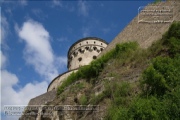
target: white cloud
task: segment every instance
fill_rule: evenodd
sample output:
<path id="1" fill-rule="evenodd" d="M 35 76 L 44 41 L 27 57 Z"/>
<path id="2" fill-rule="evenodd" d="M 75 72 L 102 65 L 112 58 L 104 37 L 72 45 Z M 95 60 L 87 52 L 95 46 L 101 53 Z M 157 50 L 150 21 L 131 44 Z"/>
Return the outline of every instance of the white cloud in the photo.
<path id="1" fill-rule="evenodd" d="M 79 14 L 84 16 L 88 16 L 88 9 L 87 2 L 85 1 L 80 0 L 79 2 L 78 0 L 78 10 Z"/>
<path id="2" fill-rule="evenodd" d="M 65 66 L 62 65 L 66 65 L 67 61 L 67 58 L 63 56 L 58 56 L 54 55 L 54 53 L 51 47 L 50 40 L 50 36 L 48 32 L 43 26 L 43 25 L 37 22 L 32 20 L 29 20 L 25 22 L 21 28 L 18 28 L 16 24 L 15 28 L 19 36 L 26 44 L 25 48 L 23 52 L 24 58 L 25 60 L 28 64 L 33 66 L 36 72 L 45 78 L 45 80 L 50 81 L 59 74 L 58 69 L 59 69 Z"/>
<path id="3" fill-rule="evenodd" d="M 14 89 L 14 86 L 19 86 L 20 82 L 17 76 L 14 74 L 8 71 L 3 67 L 1 70 L 1 106 L 2 104 L 1 112 L 3 112 L 3 106 L 6 105 L 27 105 L 27 104 L 31 98 L 35 98 L 34 97 L 39 95 L 45 92 L 47 88 L 48 84 L 46 81 L 33 83 L 27 83 L 24 87 L 20 86 L 21 87 L 17 90 Z M 6 62 L 7 61 L 6 56 L 5 57 L 1 51 L 1 57 L 3 66 Z M 31 81 L 30 79 L 29 81 Z"/>
<path id="4" fill-rule="evenodd" d="M 54 56 L 53 51 L 50 44 L 50 38 L 49 34 L 41 24 L 32 20 L 30 20 L 25 22 L 18 32 L 21 39 L 25 41 L 26 45 L 24 52 L 24 58 L 28 64 L 32 65 L 35 69 L 35 71 L 44 77 L 48 79 L 45 79 L 51 81 L 57 74 L 58 76 L 58 66 L 55 66 L 54 64 L 56 56 Z"/>

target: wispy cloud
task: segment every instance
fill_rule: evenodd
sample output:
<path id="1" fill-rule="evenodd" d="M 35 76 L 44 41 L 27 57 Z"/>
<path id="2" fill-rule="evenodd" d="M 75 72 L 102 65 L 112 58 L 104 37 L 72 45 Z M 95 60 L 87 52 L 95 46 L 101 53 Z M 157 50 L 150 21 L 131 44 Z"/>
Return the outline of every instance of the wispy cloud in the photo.
<path id="1" fill-rule="evenodd" d="M 44 13 L 41 9 L 37 8 L 32 9 L 31 11 L 34 15 L 40 19 L 43 19 L 48 17 L 48 15 Z"/>
<path id="2" fill-rule="evenodd" d="M 25 6 L 28 4 L 27 1 L 28 0 L 19 0 L 20 5 Z"/>
<path id="3" fill-rule="evenodd" d="M 53 0 L 52 2 L 52 6 L 50 7 L 62 7 L 63 6 L 61 1 L 59 0 Z"/>
<path id="4" fill-rule="evenodd" d="M 84 1 L 80 0 L 79 2 L 78 0 L 78 11 L 80 15 L 84 16 L 88 16 L 88 11 L 89 9 L 86 1 Z"/>

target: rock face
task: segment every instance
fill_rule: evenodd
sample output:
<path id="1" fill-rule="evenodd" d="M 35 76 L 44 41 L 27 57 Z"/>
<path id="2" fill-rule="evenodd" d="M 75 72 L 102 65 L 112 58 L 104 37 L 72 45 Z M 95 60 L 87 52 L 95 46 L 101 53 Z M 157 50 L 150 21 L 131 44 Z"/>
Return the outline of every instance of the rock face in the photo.
<path id="1" fill-rule="evenodd" d="M 101 56 L 113 48 L 114 48 L 117 43 L 120 43 L 130 41 L 137 41 L 141 47 L 146 48 L 150 46 L 154 41 L 160 39 L 162 36 L 168 29 L 172 22 L 173 21 L 180 21 L 180 1 L 167 1 L 165 2 L 161 2 L 154 4 L 149 4 L 149 5 L 145 7 L 144 11 L 142 12 L 133 19 L 122 32 L 119 33 L 106 48 L 98 57 Z M 158 11 L 153 11 L 153 10 L 157 10 Z M 157 14 L 158 14 L 158 16 L 154 15 Z M 164 20 L 165 19 L 164 23 L 162 20 Z M 150 14 L 152 15 L 147 15 Z"/>

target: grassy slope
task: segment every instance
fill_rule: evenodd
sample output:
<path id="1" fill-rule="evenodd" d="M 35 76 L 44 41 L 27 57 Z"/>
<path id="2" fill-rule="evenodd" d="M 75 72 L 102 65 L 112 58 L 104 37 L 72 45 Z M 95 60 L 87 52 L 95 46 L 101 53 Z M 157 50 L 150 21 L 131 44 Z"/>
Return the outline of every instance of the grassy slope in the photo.
<path id="1" fill-rule="evenodd" d="M 137 43 L 134 42 L 124 43 L 116 46 L 116 48 L 112 50 L 105 55 L 98 59 L 92 62 L 89 66 L 85 66 L 80 69 L 77 73 L 74 73 L 68 77 L 66 81 L 60 86 L 59 86 L 57 94 L 59 97 L 54 104 L 59 104 L 57 103 L 66 104 L 66 103 L 73 104 L 81 104 L 86 105 L 90 104 L 99 105 L 106 105 L 103 116 L 105 116 L 104 119 L 172 119 L 176 119 L 180 118 L 180 60 L 180 22 L 176 23 L 173 23 L 168 32 L 164 34 L 161 40 L 159 40 L 153 44 L 150 48 L 146 49 L 142 49 L 138 47 Z M 74 101 L 67 101 L 67 95 L 71 96 L 75 96 Z M 98 95 L 94 94 L 97 90 L 94 89 L 98 87 L 101 89 Z M 83 118 L 82 114 L 79 118 Z M 80 93 L 82 95 L 76 95 Z"/>

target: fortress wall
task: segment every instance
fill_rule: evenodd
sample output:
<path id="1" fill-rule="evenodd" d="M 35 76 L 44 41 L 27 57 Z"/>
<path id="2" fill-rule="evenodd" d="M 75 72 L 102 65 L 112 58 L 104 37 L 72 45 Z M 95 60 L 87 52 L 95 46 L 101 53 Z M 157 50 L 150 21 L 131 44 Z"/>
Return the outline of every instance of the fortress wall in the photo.
<path id="1" fill-rule="evenodd" d="M 98 57 L 102 56 L 104 54 L 110 50 L 114 48 L 117 43 L 121 43 L 129 41 L 136 41 L 139 43 L 140 47 L 145 48 L 149 47 L 155 40 L 161 39 L 162 35 L 166 32 L 171 24 L 171 22 L 167 23 L 153 23 L 139 22 L 138 24 L 138 15 L 137 15 L 122 32 L 119 33 Z M 163 6 L 167 6 L 171 8 L 173 11 L 173 20 L 176 21 L 180 21 L 180 1 L 165 1 L 167 2 L 162 2 L 155 4 L 150 4 L 144 8 L 146 9 L 144 10 L 149 10 L 153 8 L 152 5 L 155 6 L 161 6 L 160 9 L 164 8 L 163 7 Z M 144 17 L 144 21 L 145 20 L 151 19 L 149 18 L 153 16 L 148 16 Z M 140 17 L 143 15 L 142 11 L 139 15 Z"/>
<path id="2" fill-rule="evenodd" d="M 56 95 L 56 91 L 54 90 L 47 92 L 34 98 L 33 98 L 29 101 L 28 106 L 31 105 L 43 105 L 47 103 L 48 102 L 53 101 L 51 100 L 55 99 Z"/>
<path id="3" fill-rule="evenodd" d="M 57 90 L 58 89 L 56 88 L 62 84 L 64 80 L 66 80 L 67 77 L 72 73 L 77 71 L 77 69 L 75 70 L 69 71 L 59 75 L 60 76 L 57 76 L 54 80 L 53 79 L 49 85 L 47 90 L 48 92 L 53 90 Z"/>
<path id="4" fill-rule="evenodd" d="M 69 70 L 76 69 L 80 67 L 81 66 L 88 65 L 92 60 L 97 58 L 97 57 L 104 49 L 105 48 L 107 47 L 107 44 L 102 41 L 97 40 L 93 39 L 89 39 L 87 40 L 86 40 L 78 42 L 74 45 L 73 46 L 69 51 L 68 56 L 68 66 Z"/>

